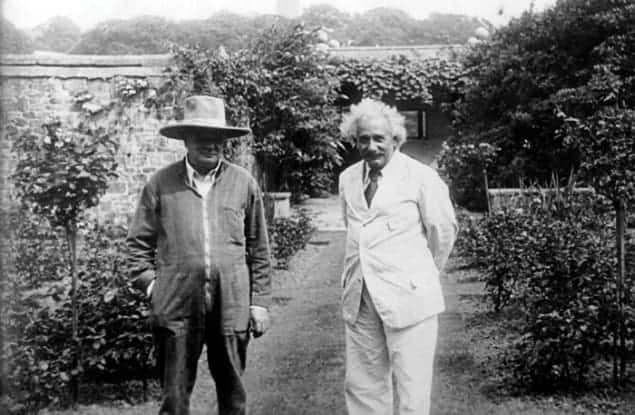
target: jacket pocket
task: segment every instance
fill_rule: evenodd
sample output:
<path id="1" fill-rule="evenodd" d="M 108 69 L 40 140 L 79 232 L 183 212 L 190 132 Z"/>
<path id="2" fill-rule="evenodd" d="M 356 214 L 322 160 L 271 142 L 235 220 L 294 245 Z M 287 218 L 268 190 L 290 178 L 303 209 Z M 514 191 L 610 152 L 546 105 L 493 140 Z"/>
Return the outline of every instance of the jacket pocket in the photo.
<path id="1" fill-rule="evenodd" d="M 243 246 L 245 243 L 245 235 L 244 226 L 245 214 L 243 210 L 229 207 L 222 207 L 221 217 L 223 230 L 228 239 L 231 243 Z"/>

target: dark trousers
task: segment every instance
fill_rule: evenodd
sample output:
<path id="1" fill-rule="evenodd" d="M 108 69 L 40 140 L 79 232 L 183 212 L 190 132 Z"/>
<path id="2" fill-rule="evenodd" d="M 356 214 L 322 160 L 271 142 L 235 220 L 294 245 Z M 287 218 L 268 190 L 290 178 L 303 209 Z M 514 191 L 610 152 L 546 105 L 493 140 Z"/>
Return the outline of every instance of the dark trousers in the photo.
<path id="1" fill-rule="evenodd" d="M 248 332 L 241 332 L 226 336 L 222 331 L 217 313 L 208 313 L 204 329 L 198 328 L 191 328 L 178 335 L 166 328 L 155 328 L 154 335 L 159 373 L 161 377 L 162 397 L 159 415 L 189 415 L 189 401 L 195 382 L 199 358 L 204 343 L 207 347 L 207 354 L 209 369 L 216 386 L 219 415 L 246 415 L 246 393 L 241 376 L 245 370 L 246 354 L 249 337 Z"/>

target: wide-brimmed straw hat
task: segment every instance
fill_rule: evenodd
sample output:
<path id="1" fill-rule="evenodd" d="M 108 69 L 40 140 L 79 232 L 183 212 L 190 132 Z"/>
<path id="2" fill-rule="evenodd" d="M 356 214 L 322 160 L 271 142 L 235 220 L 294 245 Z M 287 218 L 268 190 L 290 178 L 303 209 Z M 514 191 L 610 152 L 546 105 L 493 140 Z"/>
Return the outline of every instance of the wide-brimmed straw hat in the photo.
<path id="1" fill-rule="evenodd" d="M 209 134 L 210 139 L 219 138 L 228 138 L 241 136 L 252 132 L 248 127 L 236 127 L 227 125 L 225 117 L 225 110 L 224 101 L 220 98 L 202 95 L 186 97 L 183 104 L 184 108 L 184 116 L 183 120 L 173 122 L 159 129 L 160 134 L 170 138 L 183 139 L 186 134 L 198 131 Z"/>

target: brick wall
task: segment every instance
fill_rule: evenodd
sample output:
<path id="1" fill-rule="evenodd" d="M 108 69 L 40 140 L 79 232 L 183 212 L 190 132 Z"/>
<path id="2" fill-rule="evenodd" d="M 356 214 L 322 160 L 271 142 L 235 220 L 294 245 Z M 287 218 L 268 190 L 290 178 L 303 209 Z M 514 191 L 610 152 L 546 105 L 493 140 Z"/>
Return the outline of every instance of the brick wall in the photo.
<path id="1" fill-rule="evenodd" d="M 153 86 L 158 86 L 163 78 L 163 69 L 167 66 L 169 57 L 164 55 L 152 56 L 78 56 L 65 55 L 59 56 L 15 56 L 5 55 L 0 62 L 2 94 L 0 100 L 3 128 L 10 119 L 38 129 L 49 117 L 58 117 L 69 122 L 77 117 L 79 113 L 72 111 L 73 95 L 82 91 L 89 91 L 94 97 L 92 103 L 108 103 L 115 95 L 114 78 L 120 76 L 133 79 L 145 79 Z M 182 141 L 164 138 L 158 134 L 158 129 L 168 121 L 157 119 L 155 112 L 145 109 L 138 101 L 126 112 L 131 121 L 130 129 L 119 136 L 120 146 L 118 157 L 118 178 L 111 182 L 107 193 L 96 210 L 99 215 L 114 213 L 118 217 L 127 217 L 133 210 L 141 188 L 151 174 L 159 168 L 183 157 L 185 153 Z M 7 139 L 3 133 L 0 144 L 2 153 L 4 181 L 12 173 L 15 163 Z M 255 167 L 245 144 L 241 149 L 236 162 L 251 170 Z M 6 197 L 11 198 L 10 180 Z"/>

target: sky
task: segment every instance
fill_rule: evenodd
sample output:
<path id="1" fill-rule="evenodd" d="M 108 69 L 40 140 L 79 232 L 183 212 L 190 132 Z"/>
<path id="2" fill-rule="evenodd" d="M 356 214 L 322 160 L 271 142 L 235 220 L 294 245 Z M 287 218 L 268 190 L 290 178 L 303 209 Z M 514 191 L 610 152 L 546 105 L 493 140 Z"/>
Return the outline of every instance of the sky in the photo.
<path id="1" fill-rule="evenodd" d="M 2 10 L 4 17 L 18 27 L 24 29 L 31 28 L 55 16 L 67 16 L 76 22 L 82 30 L 89 29 L 101 21 L 117 18 L 128 18 L 144 14 L 149 15 L 157 15 L 176 20 L 205 18 L 217 11 L 224 10 L 244 14 L 276 13 L 278 1 L 295 1 L 293 0 L 2 0 Z M 506 24 L 510 18 L 518 16 L 530 7 L 532 0 L 295 0 L 300 2 L 300 9 L 317 4 L 330 4 L 345 12 L 352 13 L 360 13 L 376 7 L 393 7 L 402 9 L 415 18 L 422 19 L 432 12 L 462 14 L 485 18 L 497 26 Z M 535 10 L 539 11 L 554 4 L 557 0 L 533 0 Z"/>

